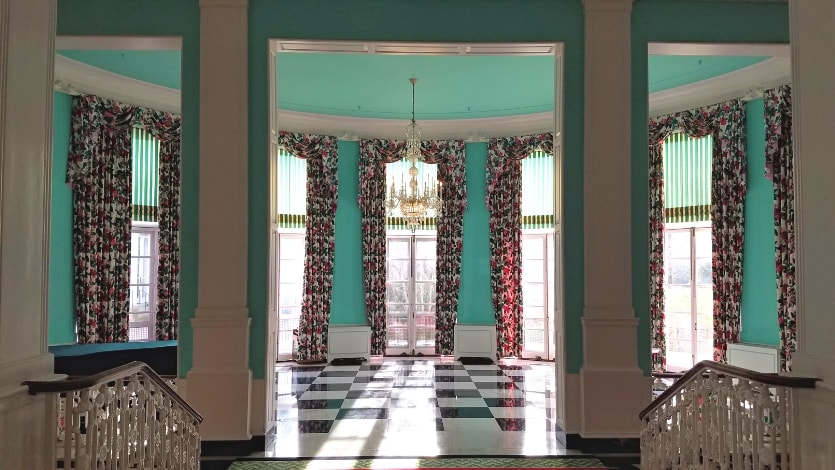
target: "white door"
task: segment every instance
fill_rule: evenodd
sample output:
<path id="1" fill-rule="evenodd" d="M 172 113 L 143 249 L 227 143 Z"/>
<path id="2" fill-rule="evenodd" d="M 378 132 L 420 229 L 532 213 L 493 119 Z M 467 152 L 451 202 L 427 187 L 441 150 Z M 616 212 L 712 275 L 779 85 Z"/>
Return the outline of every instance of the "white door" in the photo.
<path id="1" fill-rule="evenodd" d="M 292 360 L 293 346 L 293 330 L 298 328 L 302 302 L 305 248 L 305 242 L 304 233 L 278 233 L 278 264 L 277 277 L 278 306 L 277 319 L 278 323 L 277 360 Z"/>
<path id="2" fill-rule="evenodd" d="M 522 264 L 523 306 L 522 310 L 523 328 L 523 347 L 522 356 L 526 358 L 553 359 L 554 342 L 553 333 L 553 317 L 551 313 L 554 308 L 555 261 L 554 238 L 553 233 L 525 233 L 522 238 Z"/>
<path id="3" fill-rule="evenodd" d="M 413 236 L 390 236 L 387 241 L 387 273 L 386 288 L 387 334 L 386 355 L 431 355 L 435 353 L 436 272 L 436 237 Z"/>

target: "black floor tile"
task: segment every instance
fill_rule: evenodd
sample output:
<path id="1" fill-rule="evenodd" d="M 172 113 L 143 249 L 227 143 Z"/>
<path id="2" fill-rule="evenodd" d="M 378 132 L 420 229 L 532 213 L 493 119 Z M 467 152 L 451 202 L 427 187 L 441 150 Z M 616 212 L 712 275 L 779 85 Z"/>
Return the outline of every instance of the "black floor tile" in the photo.
<path id="1" fill-rule="evenodd" d="M 481 396 L 478 390 L 468 389 L 436 389 L 435 391 L 437 398 L 480 398 Z"/>
<path id="2" fill-rule="evenodd" d="M 298 400 L 297 405 L 298 409 L 337 409 L 341 408 L 344 399 L 315 399 L 313 400 Z"/>
<path id="3" fill-rule="evenodd" d="M 440 413 L 442 418 L 488 418 L 495 419 L 492 414 L 489 408 L 485 407 L 440 407 Z"/>
<path id="4" fill-rule="evenodd" d="M 352 409 L 340 409 L 337 415 L 336 419 L 386 419 L 388 415 L 388 408 L 354 408 Z"/>
<path id="5" fill-rule="evenodd" d="M 517 407 L 521 408 L 526 406 L 526 400 L 521 398 L 484 398 L 485 403 L 489 407 Z"/>
<path id="6" fill-rule="evenodd" d="M 333 422 L 332 420 L 300 420 L 298 423 L 298 429 L 300 433 L 326 433 L 330 432 Z"/>
<path id="7" fill-rule="evenodd" d="M 316 383 L 308 386 L 307 391 L 348 391 L 351 387 L 351 383 Z"/>
<path id="8" fill-rule="evenodd" d="M 374 398 L 389 398 L 391 395 L 391 390 L 352 390 L 347 393 L 346 399 Z"/>

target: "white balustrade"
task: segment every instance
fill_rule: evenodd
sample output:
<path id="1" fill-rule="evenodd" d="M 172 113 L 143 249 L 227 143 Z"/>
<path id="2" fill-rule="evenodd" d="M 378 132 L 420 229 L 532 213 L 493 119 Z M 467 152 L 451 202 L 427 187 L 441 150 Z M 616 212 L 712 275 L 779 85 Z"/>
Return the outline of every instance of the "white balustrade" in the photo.
<path id="1" fill-rule="evenodd" d="M 794 387 L 814 387 L 815 379 L 762 374 L 705 360 L 671 386 L 642 413 L 641 469 L 725 469 L 776 470 L 799 469 L 797 443 L 793 436 L 795 400 Z"/>
<path id="2" fill-rule="evenodd" d="M 57 411 L 56 455 L 58 467 L 80 469 L 172 469 L 195 470 L 200 467 L 200 440 L 199 426 L 202 419 L 169 385 L 146 365 L 138 362 L 88 378 L 54 382 L 28 382 L 31 393 L 52 393 L 58 402 Z M 90 384 L 82 389 L 76 385 L 83 382 Z"/>

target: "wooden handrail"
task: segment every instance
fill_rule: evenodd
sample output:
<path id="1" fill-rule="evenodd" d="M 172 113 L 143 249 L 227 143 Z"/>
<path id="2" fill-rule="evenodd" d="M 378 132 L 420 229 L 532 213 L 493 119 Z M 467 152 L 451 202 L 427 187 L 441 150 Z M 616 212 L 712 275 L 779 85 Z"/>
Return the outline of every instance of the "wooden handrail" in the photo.
<path id="1" fill-rule="evenodd" d="M 165 392 L 199 422 L 203 421 L 203 417 L 152 369 L 145 362 L 134 361 L 127 364 L 113 368 L 98 374 L 55 381 L 26 381 L 22 384 L 28 386 L 30 394 L 34 395 L 38 393 L 60 393 L 88 389 L 112 382 L 116 382 L 130 376 L 141 372 Z"/>
<path id="2" fill-rule="evenodd" d="M 786 376 L 770 373 L 762 373 L 739 367 L 708 360 L 700 362 L 689 370 L 651 403 L 640 412 L 639 417 L 642 421 L 648 415 L 662 405 L 670 396 L 675 394 L 698 376 L 703 375 L 705 371 L 712 370 L 723 374 L 758 382 L 768 385 L 796 388 L 814 388 L 816 383 L 820 378 Z"/>

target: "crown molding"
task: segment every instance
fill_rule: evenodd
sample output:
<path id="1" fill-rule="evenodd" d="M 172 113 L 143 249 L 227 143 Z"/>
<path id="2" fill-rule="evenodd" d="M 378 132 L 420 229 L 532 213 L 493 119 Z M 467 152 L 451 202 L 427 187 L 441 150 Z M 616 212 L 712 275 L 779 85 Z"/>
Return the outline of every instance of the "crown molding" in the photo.
<path id="1" fill-rule="evenodd" d="M 649 95 L 649 116 L 656 116 L 717 103 L 728 99 L 744 97 L 755 89 L 765 89 L 791 82 L 790 58 L 775 57 L 735 72 Z M 56 54 L 55 61 L 55 90 L 70 94 L 91 94 L 119 101 L 177 114 L 181 112 L 180 91 L 115 74 Z M 453 139 L 463 138 L 474 142 L 493 137 L 528 134 L 553 131 L 555 127 L 553 112 L 503 117 L 448 120 L 420 120 L 423 137 L 429 139 Z M 283 110 L 277 112 L 278 128 L 290 131 L 333 135 L 350 140 L 365 138 L 380 138 L 403 139 L 407 120 L 344 117 Z"/>
<path id="2" fill-rule="evenodd" d="M 275 39 L 270 41 L 270 50 L 274 53 L 342 53 L 365 54 L 410 55 L 550 55 L 562 56 L 562 43 L 436 43 L 382 42 L 335 41 L 293 40 Z"/>
<path id="3" fill-rule="evenodd" d="M 143 36 L 56 36 L 56 50 L 147 50 L 151 51 L 158 50 L 175 50 L 180 51 L 182 48 L 182 38 L 179 36 L 155 36 L 151 37 Z"/>
<path id="4" fill-rule="evenodd" d="M 791 49 L 789 44 L 775 43 L 686 43 L 664 42 L 650 42 L 648 46 L 648 55 L 676 55 L 680 56 L 693 55 L 745 56 L 782 57 L 790 57 Z"/>
<path id="5" fill-rule="evenodd" d="M 55 54 L 55 90 L 70 94 L 89 94 L 115 100 L 124 103 L 137 105 L 156 110 L 179 114 L 181 110 L 180 97 L 180 91 L 117 74 L 76 61 L 57 54 Z"/>
<path id="6" fill-rule="evenodd" d="M 737 71 L 698 82 L 650 94 L 649 99 L 649 116 L 654 117 L 679 111 L 691 109 L 713 104 L 735 98 L 753 98 L 752 90 L 771 88 L 791 82 L 791 62 L 789 58 L 781 57 L 774 57 Z"/>

